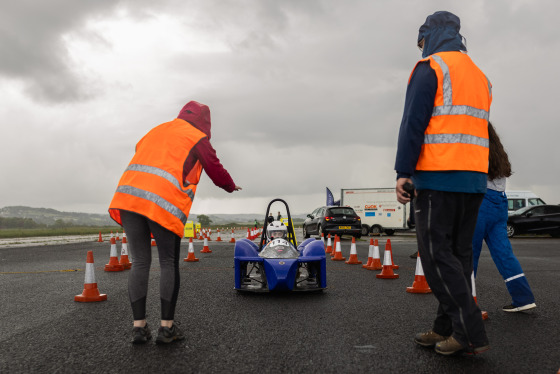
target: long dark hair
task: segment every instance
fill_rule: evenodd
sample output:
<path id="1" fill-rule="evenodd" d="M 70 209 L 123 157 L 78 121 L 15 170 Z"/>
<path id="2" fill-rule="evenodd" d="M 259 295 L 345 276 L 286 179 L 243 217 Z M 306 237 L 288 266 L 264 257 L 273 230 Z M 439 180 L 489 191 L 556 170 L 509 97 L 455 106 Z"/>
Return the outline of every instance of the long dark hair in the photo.
<path id="1" fill-rule="evenodd" d="M 508 177 L 512 175 L 511 165 L 507 153 L 504 148 L 497 133 L 491 123 L 488 121 L 489 147 L 489 162 L 488 179 L 491 180 L 504 177 Z"/>

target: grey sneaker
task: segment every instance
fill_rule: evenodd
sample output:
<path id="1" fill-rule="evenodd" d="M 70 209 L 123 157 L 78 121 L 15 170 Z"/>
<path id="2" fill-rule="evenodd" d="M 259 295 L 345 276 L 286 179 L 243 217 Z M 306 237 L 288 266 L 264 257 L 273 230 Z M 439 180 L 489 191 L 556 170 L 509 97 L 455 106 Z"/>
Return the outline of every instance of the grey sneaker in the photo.
<path id="1" fill-rule="evenodd" d="M 414 339 L 415 343 L 416 343 L 424 347 L 432 347 L 437 343 L 445 340 L 447 337 L 438 334 L 430 330 L 429 332 L 416 334 L 415 338 Z"/>
<path id="2" fill-rule="evenodd" d="M 532 304 L 527 304 L 523 306 L 517 307 L 511 304 L 503 307 L 502 310 L 505 312 L 517 312 L 524 311 L 536 308 L 536 304 L 534 303 L 530 303 Z"/>
<path id="3" fill-rule="evenodd" d="M 151 332 L 148 326 L 148 324 L 147 324 L 143 327 L 134 327 L 133 330 L 133 338 L 132 343 L 135 344 L 144 344 L 149 340 L 152 338 Z"/>
<path id="4" fill-rule="evenodd" d="M 156 339 L 156 344 L 167 344 L 175 341 L 179 341 L 184 339 L 185 337 L 182 332 L 174 322 L 171 328 L 159 326 L 161 327 L 158 330 L 158 335 Z"/>

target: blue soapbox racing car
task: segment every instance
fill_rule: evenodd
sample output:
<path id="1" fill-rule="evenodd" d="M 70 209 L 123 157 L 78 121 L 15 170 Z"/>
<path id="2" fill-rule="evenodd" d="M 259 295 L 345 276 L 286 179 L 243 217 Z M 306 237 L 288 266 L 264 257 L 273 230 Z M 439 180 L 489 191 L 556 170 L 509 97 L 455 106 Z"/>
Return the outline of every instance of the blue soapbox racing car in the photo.
<path id="1" fill-rule="evenodd" d="M 321 291 L 326 288 L 326 256 L 323 241 L 312 238 L 307 239 L 298 246 L 293 227 L 291 217 L 287 203 L 281 199 L 274 199 L 268 205 L 261 237 L 258 245 L 247 239 L 242 239 L 236 242 L 234 252 L 235 274 L 235 289 L 239 291 L 261 292 L 278 291 Z M 270 206 L 277 201 L 284 203 L 288 216 L 287 227 L 279 227 L 282 223 L 276 221 L 272 223 L 268 221 Z M 286 231 L 285 237 L 278 237 L 269 234 L 279 228 Z"/>

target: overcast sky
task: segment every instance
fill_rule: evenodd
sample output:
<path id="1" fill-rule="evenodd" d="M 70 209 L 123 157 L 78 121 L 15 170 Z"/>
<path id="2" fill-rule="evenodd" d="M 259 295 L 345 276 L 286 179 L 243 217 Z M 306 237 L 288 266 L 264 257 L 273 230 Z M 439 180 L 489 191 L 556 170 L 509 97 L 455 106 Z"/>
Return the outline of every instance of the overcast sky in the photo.
<path id="1" fill-rule="evenodd" d="M 85 0 L 14 1 L 0 0 L 0 119 L 0 206 L 22 205 L 92 213 L 105 213 L 120 177 L 131 158 L 137 141 L 153 127 L 176 117 L 183 104 L 193 99 L 210 106 L 212 117 L 212 143 L 225 167 L 243 191 L 230 194 L 213 185 L 204 172 L 193 206 L 192 213 L 264 213 L 267 203 L 276 196 L 287 200 L 293 213 L 307 213 L 325 203 L 325 186 L 339 199 L 341 188 L 395 187 L 394 160 L 407 80 L 421 52 L 416 47 L 417 30 L 429 14 L 442 9 L 459 15 L 470 56 L 492 81 L 494 99 L 490 116 L 509 154 L 515 174 L 508 181 L 508 190 L 532 190 L 549 203 L 560 204 L 560 127 L 558 122 L 560 43 L 557 21 L 560 1 L 516 0 L 424 1 L 378 0 L 265 0 L 143 1 Z"/>

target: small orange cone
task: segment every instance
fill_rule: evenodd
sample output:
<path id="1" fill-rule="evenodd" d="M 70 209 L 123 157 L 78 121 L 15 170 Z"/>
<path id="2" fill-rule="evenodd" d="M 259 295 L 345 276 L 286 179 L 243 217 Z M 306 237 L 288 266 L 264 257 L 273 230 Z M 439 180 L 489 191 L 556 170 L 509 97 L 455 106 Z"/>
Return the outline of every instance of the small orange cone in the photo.
<path id="1" fill-rule="evenodd" d="M 394 279 L 399 278 L 399 275 L 394 273 L 393 270 L 392 262 L 391 257 L 391 253 L 390 240 L 387 240 L 386 247 L 385 245 L 384 259 L 381 273 L 376 275 L 377 278 L 384 279 Z"/>
<path id="2" fill-rule="evenodd" d="M 352 237 L 352 240 L 350 254 L 348 261 L 344 262 L 347 264 L 362 264 L 362 261 L 359 261 L 357 255 L 357 251 L 356 246 L 355 237 Z"/>
<path id="3" fill-rule="evenodd" d="M 111 241 L 110 259 L 108 264 L 106 264 L 104 270 L 107 271 L 121 271 L 125 270 L 123 265 L 119 263 L 116 246 L 116 239 L 112 236 L 110 243 Z"/>
<path id="4" fill-rule="evenodd" d="M 198 240 L 203 240 L 204 238 L 202 234 L 202 231 L 199 231 L 198 234 Z"/>
<path id="5" fill-rule="evenodd" d="M 210 228 L 207 232 L 206 236 L 208 240 L 208 241 L 212 241 L 211 236 L 211 230 Z"/>
<path id="6" fill-rule="evenodd" d="M 208 238 L 204 238 L 204 244 L 203 249 L 199 252 L 204 253 L 210 253 L 213 252 L 209 249 L 208 244 Z"/>
<path id="7" fill-rule="evenodd" d="M 235 243 L 234 230 L 235 229 L 232 229 L 231 236 L 231 238 L 229 242 L 231 243 Z"/>
<path id="8" fill-rule="evenodd" d="M 474 270 L 471 274 L 472 292 L 473 297 L 476 304 L 478 305 L 476 294 L 476 288 L 475 283 Z M 482 319 L 486 321 L 489 317 L 488 312 L 486 311 L 481 310 Z"/>
<path id="9" fill-rule="evenodd" d="M 120 241 L 121 240 L 119 236 L 118 231 L 116 231 L 116 239 L 115 237 L 116 241 Z"/>
<path id="10" fill-rule="evenodd" d="M 370 244 L 372 252 L 372 259 L 371 264 L 368 265 L 367 264 L 365 268 L 369 270 L 381 270 L 382 266 L 380 258 L 378 243 L 378 242 L 377 238 L 373 241 L 373 245 Z M 371 239 L 370 242 L 371 244 Z"/>
<path id="11" fill-rule="evenodd" d="M 347 258 L 343 257 L 342 256 L 341 249 L 341 245 L 340 240 L 336 241 L 335 252 L 334 256 L 331 259 L 331 260 L 336 261 L 343 261 Z M 335 239 L 336 240 L 336 236 Z"/>
<path id="12" fill-rule="evenodd" d="M 373 249 L 374 243 L 373 239 L 370 239 L 370 241 L 368 251 L 368 259 L 366 264 L 362 265 L 363 268 L 366 268 L 370 266 L 373 261 Z"/>
<path id="13" fill-rule="evenodd" d="M 321 240 L 323 243 L 325 251 L 326 249 L 326 242 L 325 237 L 323 232 L 321 232 Z"/>
<path id="14" fill-rule="evenodd" d="M 390 252 L 390 256 L 392 269 L 399 269 L 399 265 L 395 265 L 393 259 L 392 249 L 390 239 L 387 239 L 386 247 L 388 246 Z"/>
<path id="15" fill-rule="evenodd" d="M 221 236 L 220 231 L 218 228 L 217 233 L 217 237 L 216 241 L 219 242 L 223 241 L 222 240 L 220 234 Z"/>
<path id="16" fill-rule="evenodd" d="M 332 247 L 331 238 L 331 234 L 328 234 L 327 240 L 326 253 L 332 253 Z"/>
<path id="17" fill-rule="evenodd" d="M 184 258 L 184 261 L 187 262 L 195 262 L 199 261 L 199 259 L 195 257 L 194 249 L 193 244 L 193 238 L 189 238 L 188 254 L 186 258 Z"/>
<path id="18" fill-rule="evenodd" d="M 415 274 L 415 278 L 411 287 L 407 287 L 407 292 L 412 293 L 430 293 L 432 292 L 428 284 L 424 274 L 419 252 L 417 256 L 417 261 Z"/>
<path id="19" fill-rule="evenodd" d="M 157 245 L 153 235 L 153 233 L 151 233 L 151 246 L 155 246 Z"/>
<path id="20" fill-rule="evenodd" d="M 251 240 L 252 240 L 250 232 L 250 230 L 251 229 L 247 228 L 247 234 L 246 239 Z"/>
<path id="21" fill-rule="evenodd" d="M 130 269 L 132 264 L 129 260 L 128 253 L 128 247 L 126 235 L 123 231 L 122 245 L 121 250 L 121 255 L 119 263 L 123 265 L 124 269 Z"/>
<path id="22" fill-rule="evenodd" d="M 93 251 L 88 251 L 87 254 L 86 267 L 85 276 L 84 287 L 83 291 L 81 295 L 76 295 L 74 300 L 78 302 L 91 302 L 102 301 L 107 300 L 107 295 L 99 292 L 95 278 L 94 270 L 94 266 Z"/>
<path id="23" fill-rule="evenodd" d="M 103 240 L 101 232 L 99 232 L 99 235 L 98 242 L 103 242 Z"/>

